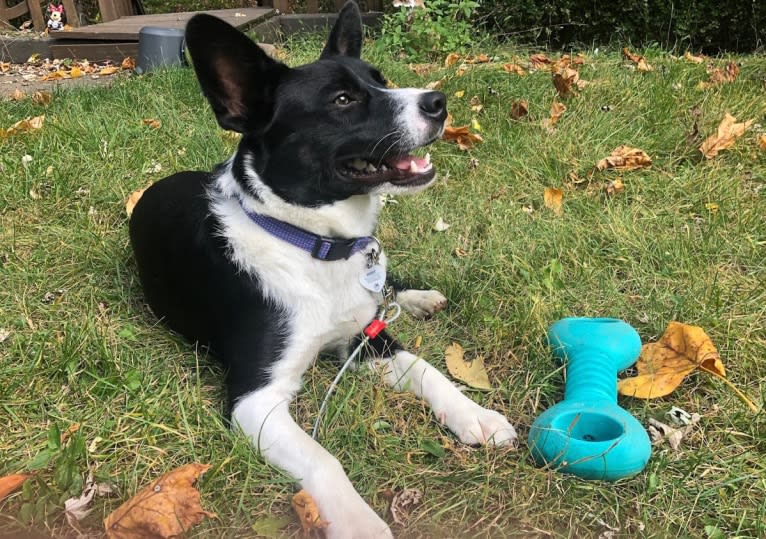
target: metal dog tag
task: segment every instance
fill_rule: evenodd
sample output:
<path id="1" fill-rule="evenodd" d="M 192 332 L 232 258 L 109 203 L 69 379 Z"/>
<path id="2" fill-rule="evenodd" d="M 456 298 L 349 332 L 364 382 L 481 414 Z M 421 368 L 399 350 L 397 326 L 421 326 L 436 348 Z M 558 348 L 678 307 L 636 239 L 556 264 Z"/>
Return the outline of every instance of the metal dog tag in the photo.
<path id="1" fill-rule="evenodd" d="M 359 277 L 360 284 L 366 289 L 374 293 L 380 293 L 384 287 L 386 276 L 386 270 L 381 264 L 375 264 L 370 267 L 363 270 Z"/>

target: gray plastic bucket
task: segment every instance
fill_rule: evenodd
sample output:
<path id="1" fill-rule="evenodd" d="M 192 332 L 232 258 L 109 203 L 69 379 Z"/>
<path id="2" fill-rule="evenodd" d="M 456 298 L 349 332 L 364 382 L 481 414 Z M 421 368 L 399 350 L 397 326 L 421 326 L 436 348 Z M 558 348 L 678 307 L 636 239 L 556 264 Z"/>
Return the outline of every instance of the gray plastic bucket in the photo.
<path id="1" fill-rule="evenodd" d="M 185 47 L 184 30 L 180 29 L 147 26 L 140 29 L 139 34 L 139 48 L 135 71 L 140 74 L 145 73 L 155 68 L 178 65 L 186 65 L 184 51 Z"/>

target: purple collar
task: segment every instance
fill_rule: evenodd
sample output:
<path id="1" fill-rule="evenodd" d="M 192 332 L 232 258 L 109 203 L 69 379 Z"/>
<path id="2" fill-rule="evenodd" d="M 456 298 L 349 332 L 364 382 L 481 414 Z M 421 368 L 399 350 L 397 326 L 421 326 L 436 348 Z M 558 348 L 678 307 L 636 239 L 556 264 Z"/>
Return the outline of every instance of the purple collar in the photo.
<path id="1" fill-rule="evenodd" d="M 353 255 L 364 249 L 371 243 L 378 243 L 374 237 L 368 236 L 348 239 L 336 238 L 330 238 L 315 234 L 275 218 L 261 214 L 253 212 L 245 207 L 242 200 L 238 198 L 240 206 L 249 218 L 270 234 L 292 245 L 310 253 L 313 258 L 326 261 L 335 261 L 343 259 L 348 259 Z"/>

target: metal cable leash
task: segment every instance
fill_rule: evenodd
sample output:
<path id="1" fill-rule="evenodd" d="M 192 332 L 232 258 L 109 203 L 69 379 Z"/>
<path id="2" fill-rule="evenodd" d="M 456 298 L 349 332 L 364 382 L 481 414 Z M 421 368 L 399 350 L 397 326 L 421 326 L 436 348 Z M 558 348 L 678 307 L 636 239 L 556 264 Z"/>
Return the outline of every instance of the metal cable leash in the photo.
<path id="1" fill-rule="evenodd" d="M 379 314 L 364 330 L 364 336 L 359 344 L 349 356 L 330 385 L 320 407 L 311 435 L 314 440 L 317 440 L 318 430 L 327 405 L 339 382 L 344 373 L 353 362 L 366 344 L 373 339 L 391 323 L 397 319 L 401 313 L 401 308 L 399 304 L 395 302 L 390 302 L 386 307 L 381 309 Z M 388 318 L 384 318 L 387 312 L 394 310 L 393 315 Z"/>

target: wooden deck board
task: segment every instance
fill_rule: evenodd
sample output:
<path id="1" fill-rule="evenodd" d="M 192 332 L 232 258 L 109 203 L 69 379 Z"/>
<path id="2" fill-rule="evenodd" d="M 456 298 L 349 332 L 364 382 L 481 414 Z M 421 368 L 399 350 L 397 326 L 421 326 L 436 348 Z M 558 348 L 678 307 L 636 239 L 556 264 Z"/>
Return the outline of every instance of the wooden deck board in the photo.
<path id="1" fill-rule="evenodd" d="M 208 13 L 224 20 L 237 28 L 242 28 L 263 20 L 275 11 L 270 8 L 242 8 L 238 9 L 215 10 L 166 14 L 126 16 L 109 22 L 82 27 L 68 32 L 56 32 L 54 37 L 58 40 L 89 40 L 112 41 L 138 41 L 140 29 L 146 26 L 156 26 L 183 29 L 190 18 L 197 13 Z"/>

